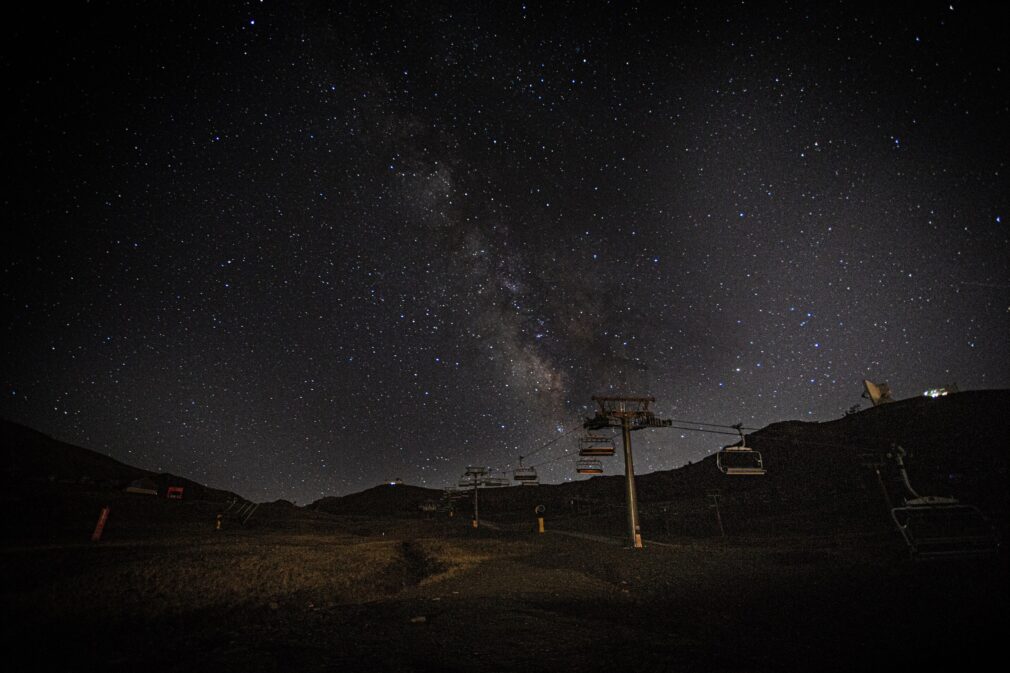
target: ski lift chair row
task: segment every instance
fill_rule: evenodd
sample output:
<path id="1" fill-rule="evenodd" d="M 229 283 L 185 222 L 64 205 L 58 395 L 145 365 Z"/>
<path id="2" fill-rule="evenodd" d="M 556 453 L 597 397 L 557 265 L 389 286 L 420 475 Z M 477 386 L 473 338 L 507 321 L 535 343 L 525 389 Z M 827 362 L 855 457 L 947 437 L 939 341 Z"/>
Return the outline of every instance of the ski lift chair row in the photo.
<path id="1" fill-rule="evenodd" d="M 522 485 L 539 485 L 539 478 L 535 468 L 531 467 L 525 467 L 523 464 L 523 457 L 519 456 L 519 465 L 513 472 L 513 477 L 514 481 L 518 482 Z"/>
<path id="2" fill-rule="evenodd" d="M 521 467 L 514 470 L 513 475 L 514 481 L 524 484 L 536 483 L 539 481 L 537 471 L 533 468 L 527 468 Z"/>
<path id="3" fill-rule="evenodd" d="M 604 471 L 601 460 L 591 460 L 583 459 L 576 462 L 576 472 L 579 474 L 591 474 L 589 475 L 603 474 Z"/>
<path id="4" fill-rule="evenodd" d="M 614 442 L 612 438 L 599 435 L 587 435 L 579 439 L 579 456 L 595 456 L 606 457 L 613 456 L 615 452 Z"/>
<path id="5" fill-rule="evenodd" d="M 907 545 L 912 558 L 918 560 L 945 557 L 969 557 L 993 554 L 998 550 L 999 540 L 991 523 L 977 507 L 963 504 L 954 497 L 922 496 L 913 489 L 903 460 L 906 453 L 902 447 L 897 446 L 893 456 L 906 490 L 911 497 L 905 498 L 903 505 L 891 508 L 891 517 Z"/>
<path id="6" fill-rule="evenodd" d="M 724 474 L 732 476 L 761 476 L 766 474 L 761 453 L 746 446 L 746 438 L 742 430 L 742 424 L 734 426 L 740 434 L 741 439 L 739 445 L 723 447 L 716 455 L 717 468 Z"/>

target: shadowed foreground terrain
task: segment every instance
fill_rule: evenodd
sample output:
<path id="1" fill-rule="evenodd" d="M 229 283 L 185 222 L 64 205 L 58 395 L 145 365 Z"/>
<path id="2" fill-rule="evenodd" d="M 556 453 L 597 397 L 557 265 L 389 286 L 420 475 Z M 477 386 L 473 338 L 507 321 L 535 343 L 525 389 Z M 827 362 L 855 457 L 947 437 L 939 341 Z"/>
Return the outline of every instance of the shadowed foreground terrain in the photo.
<path id="1" fill-rule="evenodd" d="M 4 552 L 6 649 L 37 670 L 177 671 L 498 670 L 602 670 L 633 665 L 639 670 L 841 670 L 899 659 L 922 670 L 975 666 L 996 653 L 1007 588 L 1004 559 L 916 564 L 887 546 L 853 552 L 853 539 L 653 545 L 636 552 L 603 542 L 559 535 L 468 528 L 457 520 L 386 520 L 375 518 L 338 520 L 324 533 L 269 531 L 190 532 L 180 537 L 128 542 L 9 548 Z"/>
<path id="2" fill-rule="evenodd" d="M 624 518 L 619 479 L 605 478 L 558 486 L 484 492 L 482 526 L 471 528 L 464 501 L 455 502 L 457 514 L 418 511 L 439 492 L 388 485 L 301 509 L 283 501 L 261 505 L 249 519 L 234 514 L 242 499 L 169 475 L 153 475 L 10 424 L 4 425 L 6 525 L 2 560 L 4 649 L 24 670 L 103 671 L 597 671 L 750 671 L 878 669 L 894 663 L 920 671 L 980 668 L 997 655 L 1008 587 L 1005 552 L 977 559 L 913 562 L 890 522 L 876 478 L 859 465 L 866 455 L 900 440 L 916 455 L 915 481 L 929 494 L 954 494 L 980 506 L 1005 535 L 1007 393 L 995 391 L 930 402 L 911 400 L 822 424 L 777 424 L 748 437 L 765 455 L 768 478 L 726 481 L 707 461 L 640 479 L 646 549 L 622 548 Z M 123 493 L 122 485 L 145 475 L 160 486 L 186 483 L 185 500 Z M 716 488 L 723 496 L 726 538 L 719 536 L 705 495 Z M 103 541 L 88 542 L 100 508 L 112 507 Z M 536 534 L 530 504 L 547 503 L 547 534 Z M 883 470 L 882 481 L 893 498 L 901 497 L 893 471 Z M 222 530 L 214 530 L 217 513 L 224 513 Z"/>

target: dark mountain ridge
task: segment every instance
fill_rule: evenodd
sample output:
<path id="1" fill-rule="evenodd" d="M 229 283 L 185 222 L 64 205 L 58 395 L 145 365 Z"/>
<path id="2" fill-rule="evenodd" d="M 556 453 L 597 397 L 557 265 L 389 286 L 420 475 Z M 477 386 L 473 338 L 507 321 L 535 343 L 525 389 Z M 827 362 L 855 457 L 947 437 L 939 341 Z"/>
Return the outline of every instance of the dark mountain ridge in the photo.
<path id="1" fill-rule="evenodd" d="M 69 485 L 74 484 L 101 489 L 119 490 L 139 479 L 151 479 L 159 491 L 163 496 L 168 486 L 182 486 L 187 498 L 202 500 L 223 501 L 240 497 L 234 493 L 220 489 L 215 489 L 181 476 L 134 467 L 92 450 L 63 442 L 30 428 L 5 420 L 0 420 L 0 439 L 4 459 L 2 477 L 5 487 L 19 489 L 44 483 Z"/>
<path id="2" fill-rule="evenodd" d="M 893 456 L 896 446 L 905 449 L 907 470 L 913 486 L 920 495 L 953 496 L 979 508 L 1005 533 L 1007 517 L 1007 438 L 1010 434 L 1010 390 L 968 391 L 938 398 L 915 397 L 823 422 L 788 421 L 775 423 L 747 435 L 746 444 L 760 452 L 767 472 L 764 476 L 726 476 L 717 469 L 715 453 L 720 444 L 716 438 L 711 456 L 676 469 L 637 475 L 636 482 L 644 529 L 686 534 L 711 535 L 714 528 L 713 494 L 717 494 L 728 531 L 770 534 L 789 532 L 806 534 L 844 530 L 888 530 L 891 524 L 882 487 L 896 506 L 908 496 Z M 481 514 L 492 520 L 533 520 L 535 507 L 543 504 L 549 517 L 593 515 L 593 526 L 621 530 L 626 513 L 623 462 L 620 449 L 615 457 L 604 460 L 606 469 L 615 474 L 560 484 L 480 490 L 479 497 Z M 435 489 L 383 485 L 355 494 L 316 501 L 310 507 L 333 513 L 382 514 L 415 511 L 424 503 L 438 500 L 441 494 Z M 460 498 L 454 506 L 465 517 L 472 512 L 471 498 Z"/>
<path id="3" fill-rule="evenodd" d="M 1010 390 L 968 391 L 940 398 L 915 397 L 823 422 L 784 421 L 746 435 L 747 445 L 761 452 L 767 473 L 763 476 L 726 476 L 717 469 L 715 455 L 677 469 L 637 475 L 636 482 L 644 530 L 710 536 L 713 530 L 712 495 L 717 494 L 728 531 L 773 534 L 780 532 L 811 533 L 828 530 L 886 529 L 889 525 L 883 490 L 896 505 L 907 495 L 892 455 L 896 445 L 904 448 L 911 483 L 921 495 L 954 496 L 981 509 L 1005 535 L 1008 508 L 1007 439 L 1010 434 Z M 223 503 L 242 498 L 178 476 L 135 468 L 96 452 L 61 442 L 23 426 L 2 420 L 0 426 L 4 455 L 5 499 L 39 503 L 86 491 L 96 503 L 103 493 L 120 493 L 129 482 L 144 477 L 154 480 L 162 496 L 167 485 L 184 486 L 187 499 Z M 533 520 L 535 507 L 543 504 L 550 518 L 593 516 L 592 528 L 620 531 L 626 514 L 623 464 L 620 451 L 604 463 L 612 475 L 561 484 L 485 489 L 479 493 L 481 512 L 488 518 L 505 521 Z M 321 498 L 303 509 L 282 501 L 264 506 L 258 517 L 344 514 L 374 516 L 433 515 L 431 508 L 448 505 L 444 491 L 402 484 L 382 484 L 351 495 Z M 470 498 L 462 497 L 453 506 L 462 517 L 471 515 Z"/>

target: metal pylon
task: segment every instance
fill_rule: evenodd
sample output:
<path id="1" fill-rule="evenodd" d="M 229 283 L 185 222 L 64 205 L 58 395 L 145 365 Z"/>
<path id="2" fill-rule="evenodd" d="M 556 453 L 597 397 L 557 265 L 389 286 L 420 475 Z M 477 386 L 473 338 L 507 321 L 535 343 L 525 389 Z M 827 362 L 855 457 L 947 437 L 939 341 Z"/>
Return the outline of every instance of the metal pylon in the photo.
<path id="1" fill-rule="evenodd" d="M 630 396 L 592 396 L 599 408 L 595 416 L 586 420 L 583 426 L 586 430 L 596 430 L 605 427 L 621 427 L 624 448 L 626 495 L 628 518 L 629 547 L 638 549 L 643 548 L 639 519 L 632 452 L 631 432 L 647 428 L 669 427 L 673 421 L 658 418 L 649 409 L 649 405 L 656 400 L 652 397 Z"/>

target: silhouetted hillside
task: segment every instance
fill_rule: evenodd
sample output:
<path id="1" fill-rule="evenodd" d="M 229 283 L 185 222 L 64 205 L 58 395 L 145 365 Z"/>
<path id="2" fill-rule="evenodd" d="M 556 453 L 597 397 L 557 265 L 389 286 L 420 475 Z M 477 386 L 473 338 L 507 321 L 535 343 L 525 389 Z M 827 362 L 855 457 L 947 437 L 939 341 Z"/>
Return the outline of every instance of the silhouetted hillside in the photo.
<path id="1" fill-rule="evenodd" d="M 122 489 L 135 480 L 145 478 L 152 479 L 163 496 L 168 486 L 182 486 L 187 499 L 223 501 L 238 497 L 232 492 L 211 488 L 186 478 L 168 473 L 153 472 L 125 464 L 98 452 L 59 441 L 27 427 L 5 420 L 0 420 L 0 444 L 4 459 L 2 477 L 5 488 L 18 490 L 36 488 L 43 484 L 74 484 L 95 489 Z"/>
<path id="2" fill-rule="evenodd" d="M 897 504 L 907 495 L 893 459 L 887 457 L 896 444 L 904 448 L 911 482 L 921 495 L 952 495 L 979 507 L 1005 532 L 1007 515 L 1007 438 L 1010 434 L 1010 390 L 965 392 L 941 398 L 918 397 L 876 407 L 827 422 L 788 421 L 772 424 L 747 436 L 747 445 L 761 452 L 767 473 L 763 476 L 726 476 L 717 469 L 715 455 L 678 469 L 638 475 L 636 480 L 644 528 L 674 534 L 711 535 L 715 527 L 711 494 L 717 494 L 728 532 L 755 534 L 800 533 L 828 533 L 843 530 L 888 530 L 891 525 L 881 486 L 871 465 L 877 462 L 888 497 Z M 535 506 L 545 505 L 548 517 L 593 516 L 595 527 L 610 525 L 619 532 L 626 517 L 623 462 L 619 454 L 604 461 L 610 475 L 562 484 L 480 490 L 480 507 L 485 517 L 501 520 L 533 520 Z M 402 486 L 379 486 L 358 494 L 318 501 L 312 505 L 329 512 L 387 514 L 416 510 L 418 503 L 438 498 L 434 490 Z M 469 500 L 461 500 L 456 507 L 466 515 L 470 510 Z M 670 432 L 659 429 L 644 432 Z"/>
<path id="3" fill-rule="evenodd" d="M 2 503 L 7 509 L 19 513 L 5 522 L 4 537 L 8 540 L 86 541 L 93 530 L 100 511 L 107 505 L 111 510 L 103 539 L 111 540 L 177 534 L 189 525 L 212 531 L 217 513 L 225 510 L 229 501 L 242 502 L 240 497 L 228 491 L 210 488 L 186 478 L 166 473 L 157 473 L 127 465 L 94 451 L 64 443 L 15 423 L 0 420 L 0 447 L 3 453 L 2 486 Z M 144 480 L 156 489 L 157 495 L 128 493 L 123 490 L 135 480 Z M 168 485 L 184 488 L 182 500 L 166 499 Z"/>
<path id="4" fill-rule="evenodd" d="M 747 445 L 761 452 L 767 473 L 763 476 L 726 476 L 717 469 L 715 455 L 677 469 L 636 476 L 643 529 L 647 532 L 709 536 L 715 531 L 712 494 L 717 494 L 727 533 L 770 535 L 789 533 L 804 534 L 859 530 L 884 531 L 891 527 L 881 486 L 896 505 L 906 494 L 891 454 L 895 445 L 903 446 L 913 486 L 923 495 L 952 495 L 983 510 L 1005 535 L 1008 509 L 1006 437 L 1010 436 L 1010 390 L 964 392 L 941 398 L 914 398 L 870 409 L 829 422 L 788 421 L 772 424 L 747 436 Z M 206 501 L 222 504 L 240 497 L 230 492 L 209 488 L 185 478 L 135 468 L 98 453 L 58 441 L 17 424 L 2 421 L 0 429 L 4 460 L 3 476 L 5 501 L 33 514 L 22 519 L 25 530 L 40 520 L 45 529 L 80 529 L 95 518 L 95 507 L 115 496 L 138 523 L 158 518 L 166 485 L 184 486 L 187 502 Z M 549 520 L 566 517 L 576 528 L 584 517 L 586 529 L 620 533 L 626 517 L 623 462 L 619 454 L 604 461 L 610 475 L 563 484 L 480 490 L 481 511 L 486 517 L 506 521 L 533 521 L 537 505 L 545 506 Z M 383 484 L 352 495 L 323 498 L 302 509 L 284 501 L 262 505 L 256 519 L 277 522 L 338 514 L 389 516 L 416 514 L 424 507 L 442 501 L 443 491 L 402 484 Z M 162 498 L 122 495 L 123 487 L 142 476 L 153 479 Z M 467 497 L 455 504 L 460 514 L 468 515 L 472 504 Z"/>
<path id="5" fill-rule="evenodd" d="M 363 514 L 380 516 L 408 512 L 418 512 L 421 505 L 425 503 L 438 503 L 442 495 L 441 490 L 420 487 L 403 484 L 382 484 L 361 492 L 340 497 L 325 497 L 310 504 L 308 508 L 335 514 Z"/>

